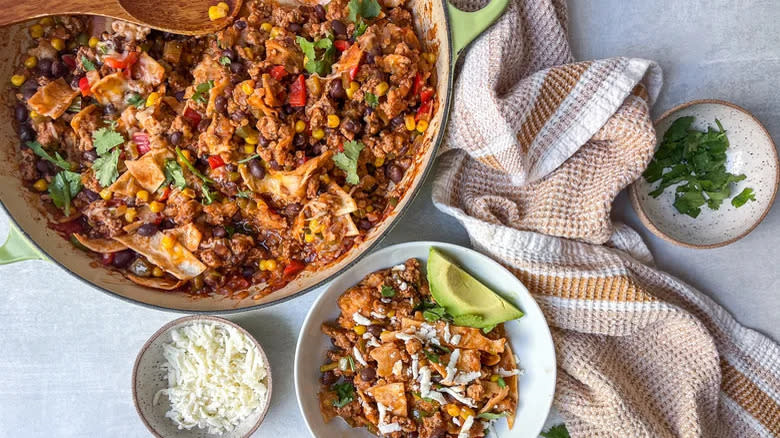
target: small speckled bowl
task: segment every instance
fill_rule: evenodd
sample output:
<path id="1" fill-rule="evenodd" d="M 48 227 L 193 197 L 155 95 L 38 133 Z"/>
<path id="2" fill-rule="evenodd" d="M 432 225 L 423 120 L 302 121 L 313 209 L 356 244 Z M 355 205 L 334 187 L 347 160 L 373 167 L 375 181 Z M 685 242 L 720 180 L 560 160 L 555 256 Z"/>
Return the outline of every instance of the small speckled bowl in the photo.
<path id="1" fill-rule="evenodd" d="M 652 232 L 665 240 L 686 247 L 703 249 L 724 246 L 734 242 L 749 234 L 764 218 L 773 204 L 780 179 L 780 166 L 775 145 L 769 133 L 757 119 L 744 109 L 728 102 L 716 100 L 697 100 L 680 105 L 664 113 L 655 124 L 659 145 L 665 133 L 674 121 L 683 116 L 695 116 L 694 128 L 702 130 L 715 125 L 715 119 L 719 120 L 726 131 L 730 144 L 727 154 L 726 171 L 735 174 L 746 174 L 746 179 L 733 185 L 731 193 L 735 196 L 745 188 L 753 188 L 756 200 L 748 202 L 740 208 L 733 207 L 729 198 L 716 211 L 704 206 L 698 218 L 692 218 L 677 211 L 673 205 L 675 194 L 674 185 L 656 199 L 648 195 L 659 183 L 649 184 L 641 177 L 630 188 L 630 196 L 633 207 L 643 224 Z"/>
<path id="2" fill-rule="evenodd" d="M 132 384 L 133 397 L 137 413 L 152 435 L 158 438 L 169 438 L 173 437 L 188 438 L 245 438 L 251 436 L 261 424 L 269 408 L 272 390 L 272 379 L 270 365 L 263 349 L 254 337 L 243 328 L 232 322 L 219 317 L 195 315 L 177 319 L 160 328 L 144 345 L 138 355 L 133 369 Z M 257 410 L 232 431 L 221 435 L 211 434 L 202 429 L 179 430 L 175 423 L 164 415 L 170 407 L 167 397 L 162 396 L 156 405 L 152 404 L 154 396 L 159 390 L 167 387 L 167 371 L 161 367 L 166 361 L 163 355 L 163 345 L 171 342 L 171 331 L 188 325 L 205 322 L 235 327 L 248 338 L 254 346 L 266 365 L 267 372 L 266 383 L 267 388 L 266 401 L 262 409 Z"/>

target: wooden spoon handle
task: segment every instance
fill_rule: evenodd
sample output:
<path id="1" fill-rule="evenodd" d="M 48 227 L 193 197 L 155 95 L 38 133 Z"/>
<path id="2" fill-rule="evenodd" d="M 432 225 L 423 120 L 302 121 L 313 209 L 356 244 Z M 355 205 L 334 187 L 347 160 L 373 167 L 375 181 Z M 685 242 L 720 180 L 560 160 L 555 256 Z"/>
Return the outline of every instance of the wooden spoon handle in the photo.
<path id="1" fill-rule="evenodd" d="M 138 21 L 125 11 L 117 0 L 61 0 L 56 2 L 48 0 L 0 0 L 0 26 L 22 22 L 30 19 L 53 15 L 68 15 L 79 14 L 107 16 L 137 23 Z"/>

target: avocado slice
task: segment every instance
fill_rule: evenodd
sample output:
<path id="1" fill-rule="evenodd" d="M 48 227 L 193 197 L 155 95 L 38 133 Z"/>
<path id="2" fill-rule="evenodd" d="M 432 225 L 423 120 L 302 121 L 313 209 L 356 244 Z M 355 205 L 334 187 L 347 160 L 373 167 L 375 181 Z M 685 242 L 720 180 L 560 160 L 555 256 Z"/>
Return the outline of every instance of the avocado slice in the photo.
<path id="1" fill-rule="evenodd" d="M 446 309 L 457 325 L 468 326 L 478 328 L 491 328 L 500 323 L 522 317 L 524 313 L 513 305 L 484 285 L 448 259 L 436 248 L 431 247 L 427 264 L 427 277 L 431 293 L 438 304 Z"/>

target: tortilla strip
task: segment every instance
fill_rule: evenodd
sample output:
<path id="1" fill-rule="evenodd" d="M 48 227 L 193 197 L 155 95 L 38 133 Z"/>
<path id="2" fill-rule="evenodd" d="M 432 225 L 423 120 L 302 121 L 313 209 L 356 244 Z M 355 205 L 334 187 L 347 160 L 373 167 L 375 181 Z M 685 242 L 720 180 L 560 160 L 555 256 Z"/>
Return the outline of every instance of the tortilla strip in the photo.
<path id="1" fill-rule="evenodd" d="M 185 282 L 181 280 L 178 281 L 167 278 L 145 277 L 140 277 L 130 273 L 126 273 L 127 278 L 137 284 L 155 289 L 166 290 L 173 290 L 184 284 Z"/>
<path id="2" fill-rule="evenodd" d="M 479 412 L 480 414 L 491 411 L 495 405 L 496 405 L 506 397 L 509 393 L 509 384 L 501 389 L 498 384 L 494 382 L 487 381 L 482 383 L 486 388 L 486 393 L 490 394 L 494 394 L 486 403 L 483 407 Z"/>
<path id="3" fill-rule="evenodd" d="M 388 407 L 394 415 L 406 417 L 408 414 L 407 401 L 405 393 L 404 383 L 399 382 L 382 385 L 377 385 L 369 388 L 366 392 L 378 402 Z"/>
<path id="4" fill-rule="evenodd" d="M 498 340 L 492 340 L 482 335 L 479 329 L 451 324 L 450 329 L 451 335 L 461 335 L 461 338 L 457 345 L 447 344 L 456 348 L 478 350 L 497 355 L 505 351 L 506 338 L 502 338 Z M 407 328 L 412 327 L 417 328 L 425 322 L 407 318 L 402 318 L 401 322 L 402 330 L 406 331 Z M 438 336 L 443 339 L 444 329 L 445 322 L 439 321 L 435 323 Z M 386 335 L 382 335 L 381 338 L 384 343 Z M 386 336 L 394 336 L 392 332 Z"/>
<path id="5" fill-rule="evenodd" d="M 151 84 L 152 86 L 156 86 L 163 82 L 165 72 L 164 67 L 158 63 L 155 59 L 150 56 L 144 51 L 142 51 L 137 62 L 132 67 L 133 72 L 139 75 L 134 77 L 140 77 L 140 81 Z"/>
<path id="6" fill-rule="evenodd" d="M 127 249 L 127 246 L 118 241 L 98 238 L 91 239 L 84 235 L 77 233 L 73 233 L 74 238 L 81 244 L 90 250 L 99 253 L 111 253 L 121 251 Z"/>
<path id="7" fill-rule="evenodd" d="M 123 105 L 124 95 L 127 88 L 127 81 L 122 72 L 118 72 L 105 76 L 91 86 L 90 90 L 93 94 L 96 100 L 103 105 L 112 104 L 119 106 Z"/>
<path id="8" fill-rule="evenodd" d="M 162 240 L 164 235 L 161 231 L 149 237 L 133 234 L 118 236 L 113 238 L 123 243 L 133 250 L 146 257 L 149 261 L 182 280 L 188 280 L 195 277 L 207 269 L 207 267 L 179 242 L 175 242 L 173 247 L 169 250 L 164 248 L 162 244 Z"/>
<path id="9" fill-rule="evenodd" d="M 294 170 L 286 172 L 269 170 L 263 179 L 258 179 L 252 176 L 247 166 L 240 166 L 239 171 L 244 181 L 251 190 L 257 193 L 267 193 L 288 202 L 298 202 L 305 194 L 307 184 L 313 173 L 330 159 L 332 155 L 332 151 L 327 151 L 319 156 L 308 161 Z"/>
<path id="10" fill-rule="evenodd" d="M 507 416 L 507 420 L 509 429 L 512 429 L 515 419 L 518 398 L 518 387 L 517 382 L 519 376 L 515 375 L 514 376 L 506 377 L 505 382 L 509 391 L 509 397 L 511 400 L 511 410 Z M 511 348 L 508 344 L 505 347 L 505 351 L 498 366 L 506 370 L 512 370 L 517 368 L 517 364 Z"/>
<path id="11" fill-rule="evenodd" d="M 40 114 L 55 119 L 61 116 L 68 108 L 73 100 L 79 93 L 79 91 L 74 90 L 66 83 L 64 79 L 60 78 L 50 82 L 38 90 L 33 96 L 29 98 L 28 103 L 31 108 Z"/>
<path id="12" fill-rule="evenodd" d="M 202 239 L 202 232 L 192 223 L 188 223 L 188 224 L 175 228 L 163 231 L 163 232 L 176 238 L 178 242 L 182 243 L 189 251 L 195 251 L 197 250 Z"/>
<path id="13" fill-rule="evenodd" d="M 125 161 L 129 173 L 130 173 L 139 185 L 151 193 L 155 192 L 166 179 L 163 170 L 156 160 L 155 153 L 149 152 L 138 159 Z"/>
<path id="14" fill-rule="evenodd" d="M 128 197 L 135 197 L 137 192 L 143 188 L 141 187 L 129 171 L 119 176 L 119 178 L 113 183 L 108 188 L 111 192 L 118 193 Z"/>

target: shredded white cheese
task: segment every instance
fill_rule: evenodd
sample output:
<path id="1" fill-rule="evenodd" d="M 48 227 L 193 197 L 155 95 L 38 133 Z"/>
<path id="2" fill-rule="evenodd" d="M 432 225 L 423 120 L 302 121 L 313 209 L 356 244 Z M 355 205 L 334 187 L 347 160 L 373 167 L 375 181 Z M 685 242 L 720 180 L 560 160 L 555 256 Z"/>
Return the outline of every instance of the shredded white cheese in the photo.
<path id="1" fill-rule="evenodd" d="M 458 426 L 461 426 L 461 422 L 459 421 L 458 417 L 452 417 L 452 422 Z"/>
<path id="2" fill-rule="evenodd" d="M 394 363 L 392 370 L 393 375 L 398 376 L 400 377 L 403 370 L 403 364 L 401 360 L 399 360 Z"/>
<path id="3" fill-rule="evenodd" d="M 357 347 L 353 345 L 353 354 L 355 358 L 361 365 L 366 366 L 368 365 L 366 361 L 364 359 L 361 353 Z"/>
<path id="4" fill-rule="evenodd" d="M 382 403 L 377 403 L 377 407 L 379 412 L 378 424 L 377 426 L 379 431 L 384 435 L 399 431 L 402 429 L 398 423 L 394 423 L 386 424 L 385 421 L 387 409 Z"/>
<path id="5" fill-rule="evenodd" d="M 385 319 L 386 317 L 386 315 L 376 312 L 372 311 L 371 314 L 374 317 L 378 319 Z"/>
<path id="6" fill-rule="evenodd" d="M 451 341 L 451 336 L 449 324 L 445 324 L 444 327 L 443 332 L 443 336 L 442 334 L 443 339 L 446 343 L 450 343 Z"/>
<path id="7" fill-rule="evenodd" d="M 398 286 L 400 291 L 406 291 L 408 287 L 408 285 L 407 283 L 402 281 L 403 282 L 400 282 Z"/>
<path id="8" fill-rule="evenodd" d="M 432 399 L 436 401 L 442 405 L 446 404 L 446 401 L 442 394 L 438 392 L 431 389 L 431 369 L 426 366 L 420 368 L 419 373 L 420 392 L 422 398 L 428 398 Z"/>
<path id="9" fill-rule="evenodd" d="M 414 335 L 401 332 L 395 334 L 395 337 L 405 342 L 407 342 L 413 339 L 417 339 L 418 338 Z"/>
<path id="10" fill-rule="evenodd" d="M 411 371 L 413 379 L 416 380 L 418 379 L 419 371 L 419 358 L 417 354 L 416 353 L 411 355 L 412 362 L 411 363 Z"/>
<path id="11" fill-rule="evenodd" d="M 457 385 L 465 385 L 481 376 L 481 372 L 477 371 L 473 371 L 475 372 L 460 373 L 454 378 L 453 383 Z"/>
<path id="12" fill-rule="evenodd" d="M 446 368 L 446 375 L 442 382 L 444 384 L 452 384 L 455 377 L 458 372 L 456 366 L 458 360 L 460 356 L 460 349 L 455 349 L 451 354 L 448 364 Z"/>
<path id="13" fill-rule="evenodd" d="M 474 418 L 473 416 L 469 416 L 465 421 L 462 426 L 458 435 L 458 438 L 469 438 L 470 434 L 469 432 L 474 422 Z"/>
<path id="14" fill-rule="evenodd" d="M 506 370 L 502 368 L 498 368 L 496 372 L 499 376 L 505 377 L 509 377 L 517 375 L 522 375 L 524 371 L 519 369 Z"/>
<path id="15" fill-rule="evenodd" d="M 233 327 L 209 323 L 196 323 L 171 331 L 172 342 L 165 345 L 163 354 L 167 362 L 162 366 L 168 370 L 168 389 L 159 390 L 152 401 L 156 404 L 164 393 L 170 401 L 170 410 L 165 414 L 181 429 L 191 429 L 195 427 L 207 429 L 208 433 L 219 434 L 231 431 L 246 418 L 258 409 L 262 409 L 267 402 L 267 389 L 265 382 L 267 375 L 267 365 L 257 353 L 255 345 L 242 333 Z"/>
<path id="16" fill-rule="evenodd" d="M 449 342 L 452 345 L 458 345 L 460 342 L 461 338 L 462 338 L 460 334 L 456 334 L 452 336 Z"/>
<path id="17" fill-rule="evenodd" d="M 391 270 L 394 271 L 405 271 L 406 269 L 405 265 L 404 264 L 401 264 L 393 266 Z"/>
<path id="18" fill-rule="evenodd" d="M 470 398 L 462 394 L 462 390 L 458 390 L 459 388 L 444 387 L 440 389 L 441 392 L 450 394 L 454 398 L 458 401 L 472 408 L 476 407 L 475 402 Z"/>
<path id="19" fill-rule="evenodd" d="M 362 325 L 367 326 L 371 325 L 371 320 L 363 316 L 360 313 L 356 312 L 352 315 L 353 320 L 358 324 Z"/>

